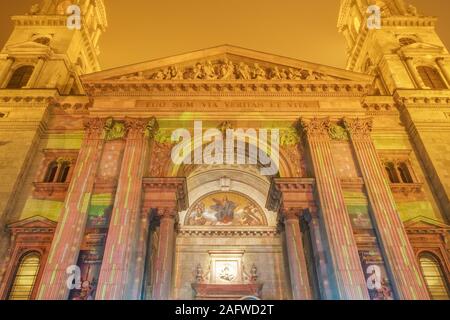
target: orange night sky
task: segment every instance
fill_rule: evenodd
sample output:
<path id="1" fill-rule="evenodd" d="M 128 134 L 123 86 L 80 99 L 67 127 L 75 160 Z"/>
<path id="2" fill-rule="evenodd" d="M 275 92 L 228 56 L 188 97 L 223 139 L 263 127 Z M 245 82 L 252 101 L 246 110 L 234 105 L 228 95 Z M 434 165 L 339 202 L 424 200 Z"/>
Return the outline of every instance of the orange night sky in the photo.
<path id="1" fill-rule="evenodd" d="M 103 69 L 144 61 L 215 46 L 226 43 L 252 49 L 344 68 L 346 60 L 344 39 L 337 31 L 336 25 L 339 6 L 339 0 L 209 0 L 169 0 L 159 1 L 137 0 L 106 0 L 109 23 L 109 28 L 101 39 L 101 61 Z M 420 14 L 439 16 L 438 31 L 446 44 L 450 47 L 450 0 L 408 0 L 411 4 L 416 5 Z M 30 6 L 40 0 L 17 0 L 13 1 L 1 0 L 0 5 L 0 42 L 2 46 L 13 28 L 8 16 L 26 13 Z"/>

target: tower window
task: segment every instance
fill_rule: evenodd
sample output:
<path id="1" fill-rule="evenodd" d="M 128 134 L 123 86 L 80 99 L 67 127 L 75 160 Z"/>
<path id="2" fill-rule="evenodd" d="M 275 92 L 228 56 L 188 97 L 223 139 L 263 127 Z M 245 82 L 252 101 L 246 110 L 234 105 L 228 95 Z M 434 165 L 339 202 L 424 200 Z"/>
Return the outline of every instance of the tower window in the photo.
<path id="1" fill-rule="evenodd" d="M 412 183 L 414 182 L 408 169 L 407 165 L 404 163 L 400 163 L 397 169 L 400 175 L 401 179 L 403 183 Z"/>
<path id="2" fill-rule="evenodd" d="M 388 176 L 391 183 L 399 183 L 400 181 L 397 174 L 394 164 L 391 162 L 389 162 L 385 164 L 385 169 L 386 171 Z"/>
<path id="3" fill-rule="evenodd" d="M 58 160 L 60 161 L 53 161 L 49 166 L 47 170 L 47 172 L 44 179 L 44 182 L 49 183 L 66 183 L 69 176 L 70 170 L 72 165 L 70 161 L 64 161 Z"/>
<path id="4" fill-rule="evenodd" d="M 447 89 L 447 87 L 444 81 L 439 72 L 439 71 L 432 67 L 424 66 L 418 66 L 417 70 L 425 85 L 430 88 L 438 90 L 443 89 Z"/>
<path id="5" fill-rule="evenodd" d="M 404 37 L 399 39 L 399 42 L 402 47 L 405 46 L 410 45 L 416 43 L 416 41 L 415 40 L 411 38 Z"/>
<path id="6" fill-rule="evenodd" d="M 409 166 L 406 161 L 389 161 L 384 163 L 384 167 L 388 178 L 391 183 L 398 184 L 400 183 L 409 184 L 415 183 L 415 179 L 414 179 Z"/>
<path id="7" fill-rule="evenodd" d="M 14 280 L 12 285 L 8 296 L 8 300 L 30 300 L 32 297 L 32 295 L 40 267 L 40 256 L 37 252 L 33 252 L 25 255 L 21 259 L 15 275 Z"/>
<path id="8" fill-rule="evenodd" d="M 433 300 L 446 300 L 450 299 L 449 291 L 447 282 L 444 276 L 444 273 L 438 260 L 433 254 L 429 253 L 425 253 L 420 256 L 419 261 L 422 272 L 430 295 Z"/>
<path id="9" fill-rule="evenodd" d="M 44 182 L 48 182 L 49 183 L 54 182 L 55 179 L 57 174 L 58 169 L 58 165 L 56 162 L 52 162 L 49 166 L 47 172 L 47 173 L 45 177 Z"/>
<path id="10" fill-rule="evenodd" d="M 34 70 L 34 66 L 25 66 L 18 68 L 12 75 L 6 88 L 9 89 L 20 89 L 26 86 L 28 83 Z"/>

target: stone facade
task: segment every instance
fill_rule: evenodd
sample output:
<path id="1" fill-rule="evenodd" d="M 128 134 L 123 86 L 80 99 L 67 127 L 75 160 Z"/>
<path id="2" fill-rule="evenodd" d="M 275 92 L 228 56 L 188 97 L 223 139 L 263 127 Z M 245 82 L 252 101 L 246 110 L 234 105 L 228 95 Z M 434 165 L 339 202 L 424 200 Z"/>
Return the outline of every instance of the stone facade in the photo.
<path id="1" fill-rule="evenodd" d="M 13 17 L 16 28 L 0 54 L 0 223 L 0 299 L 12 298 L 19 268 L 28 251 L 37 253 L 41 260 L 28 299 L 237 299 L 249 296 L 264 299 L 427 299 L 435 297 L 422 264 L 424 254 L 435 258 L 441 271 L 443 288 L 448 290 L 450 275 L 449 252 L 450 186 L 448 144 L 450 137 L 450 55 L 434 30 L 436 19 L 423 16 L 402 1 L 377 1 L 384 14 L 382 29 L 366 29 L 366 1 L 344 0 L 339 13 L 338 27 L 348 43 L 349 60 L 346 70 L 226 45 L 100 72 L 97 41 L 108 25 L 103 1 L 80 1 L 85 26 L 80 30 L 67 30 L 63 13 L 68 2 L 47 0 L 32 8 L 28 15 Z M 206 165 L 195 156 L 211 148 L 203 133 L 216 132 L 222 141 L 230 130 L 279 130 L 279 148 L 266 151 L 275 142 L 259 143 L 249 138 L 245 144 L 245 162 Z M 176 144 L 171 134 L 179 128 L 192 135 L 193 159 L 177 165 L 171 156 Z M 276 163 L 277 174 L 263 176 L 264 158 L 251 158 L 252 147 Z M 199 137 L 195 127 L 198 120 L 204 125 Z"/>

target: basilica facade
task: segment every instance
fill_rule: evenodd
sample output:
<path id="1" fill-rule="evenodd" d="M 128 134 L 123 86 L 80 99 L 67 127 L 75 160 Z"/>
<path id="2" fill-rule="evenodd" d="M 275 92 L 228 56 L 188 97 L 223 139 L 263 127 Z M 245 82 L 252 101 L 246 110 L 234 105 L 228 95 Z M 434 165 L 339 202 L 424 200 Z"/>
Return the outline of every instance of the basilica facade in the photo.
<path id="1" fill-rule="evenodd" d="M 367 29 L 367 0 L 342 0 L 338 20 L 338 30 L 347 44 L 349 57 L 346 70 L 226 45 L 108 70 L 100 70 L 98 40 L 107 28 L 107 11 L 102 0 L 72 1 L 81 9 L 83 26 L 79 31 L 67 28 L 67 9 L 71 1 L 43 0 L 26 14 L 12 17 L 15 28 L 0 54 L 0 299 L 76 300 L 257 299 L 301 299 L 406 300 L 449 299 L 450 259 L 450 56 L 435 30 L 436 18 L 422 15 L 402 0 L 372 1 L 382 9 L 381 29 Z"/>

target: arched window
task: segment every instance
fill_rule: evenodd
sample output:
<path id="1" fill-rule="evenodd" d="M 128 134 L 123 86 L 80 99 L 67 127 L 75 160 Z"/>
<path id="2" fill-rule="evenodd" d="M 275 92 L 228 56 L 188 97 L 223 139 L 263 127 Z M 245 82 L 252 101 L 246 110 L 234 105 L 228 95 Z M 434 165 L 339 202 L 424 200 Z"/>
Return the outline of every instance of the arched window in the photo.
<path id="1" fill-rule="evenodd" d="M 405 46 L 416 43 L 416 41 L 415 40 L 411 38 L 404 37 L 399 39 L 399 42 L 402 47 Z"/>
<path id="2" fill-rule="evenodd" d="M 414 182 L 406 164 L 404 163 L 400 163 L 397 169 L 400 175 L 401 179 L 403 183 L 412 183 Z"/>
<path id="3" fill-rule="evenodd" d="M 34 66 L 23 66 L 15 70 L 15 71 L 11 77 L 8 84 L 6 88 L 9 89 L 20 89 L 24 87 L 28 84 L 30 78 L 34 70 Z"/>
<path id="4" fill-rule="evenodd" d="M 390 162 L 386 163 L 385 164 L 385 169 L 391 183 L 400 183 L 400 180 L 398 176 L 395 168 L 394 163 Z"/>
<path id="5" fill-rule="evenodd" d="M 31 300 L 33 291 L 36 281 L 37 277 L 40 267 L 40 260 L 41 256 L 37 252 L 33 252 L 25 255 L 21 259 L 18 267 L 8 296 L 8 300 Z"/>
<path id="6" fill-rule="evenodd" d="M 61 183 L 65 183 L 67 180 L 68 176 L 71 166 L 72 165 L 68 162 L 63 162 L 61 165 L 58 180 L 57 178 L 57 182 Z"/>
<path id="7" fill-rule="evenodd" d="M 72 165 L 70 161 L 61 160 L 57 160 L 50 163 L 48 167 L 47 172 L 44 179 L 44 182 L 49 183 L 65 183 L 67 180 L 69 176 L 70 170 Z"/>
<path id="8" fill-rule="evenodd" d="M 429 253 L 424 253 L 420 255 L 419 260 L 423 275 L 430 295 L 433 300 L 450 300 L 448 285 L 443 272 L 440 264 L 437 258 L 433 254 Z"/>
<path id="9" fill-rule="evenodd" d="M 440 90 L 441 89 L 447 89 L 447 87 L 445 83 L 438 70 L 432 67 L 424 66 L 421 66 L 417 67 L 418 72 L 423 81 L 426 86 L 432 89 Z"/>
<path id="10" fill-rule="evenodd" d="M 49 166 L 45 177 L 44 182 L 50 183 L 55 181 L 56 175 L 58 171 L 58 165 L 56 161 L 53 161 Z"/>

